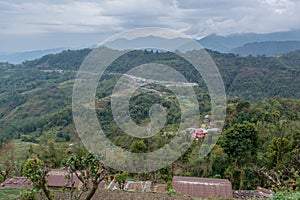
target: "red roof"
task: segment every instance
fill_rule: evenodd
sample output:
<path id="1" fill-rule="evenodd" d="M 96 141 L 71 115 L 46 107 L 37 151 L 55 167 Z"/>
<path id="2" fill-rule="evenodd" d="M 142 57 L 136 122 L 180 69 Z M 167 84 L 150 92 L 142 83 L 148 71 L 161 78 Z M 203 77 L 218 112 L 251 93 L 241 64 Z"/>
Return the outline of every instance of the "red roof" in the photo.
<path id="1" fill-rule="evenodd" d="M 7 178 L 1 185 L 1 187 L 6 188 L 18 188 L 23 189 L 28 188 L 32 188 L 33 186 L 32 182 L 27 178 L 25 177 L 15 177 L 13 178 Z"/>
<path id="2" fill-rule="evenodd" d="M 233 196 L 231 183 L 229 180 L 225 179 L 204 178 L 190 177 L 174 176 L 172 181 L 172 185 L 173 189 L 182 194 L 186 194 L 190 195 L 194 197 L 203 198 L 232 198 Z"/>
<path id="3" fill-rule="evenodd" d="M 55 169 L 51 169 L 53 170 L 50 170 L 47 177 L 48 185 L 50 187 L 71 187 L 71 184 L 66 177 L 68 173 L 67 170 Z M 74 186 L 72 186 L 76 188 L 80 187 L 81 183 L 75 174 L 73 176 Z"/>
<path id="4" fill-rule="evenodd" d="M 166 184 L 156 184 L 154 187 L 154 192 L 165 193 L 166 191 Z"/>

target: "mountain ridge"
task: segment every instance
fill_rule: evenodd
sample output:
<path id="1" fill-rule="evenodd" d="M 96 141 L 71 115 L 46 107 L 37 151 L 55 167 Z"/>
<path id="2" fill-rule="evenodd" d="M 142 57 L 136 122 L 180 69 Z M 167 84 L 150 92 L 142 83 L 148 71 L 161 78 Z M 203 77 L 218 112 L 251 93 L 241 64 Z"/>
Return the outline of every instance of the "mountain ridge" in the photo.
<path id="1" fill-rule="evenodd" d="M 231 52 L 243 56 L 254 55 L 252 56 L 258 55 L 275 56 L 286 53 L 292 51 L 300 49 L 300 41 L 264 41 L 260 42 L 248 43 L 240 47 L 234 48 L 236 49 L 231 50 Z"/>
<path id="2" fill-rule="evenodd" d="M 222 53 L 236 53 L 236 48 L 242 48 L 244 45 L 257 42 L 262 42 L 271 41 L 275 42 L 280 41 L 300 41 L 300 30 L 290 30 L 292 31 L 287 31 L 268 33 L 258 34 L 260 33 L 240 33 L 232 34 L 225 36 L 215 34 L 211 34 L 199 40 L 194 39 L 204 48 L 209 49 L 214 51 L 218 51 Z M 58 48 L 56 49 L 43 50 L 39 50 L 28 52 L 19 52 L 7 54 L 8 53 L 0 53 L 0 62 L 9 62 L 15 64 L 20 64 L 26 60 L 30 60 L 39 58 L 50 53 L 57 53 L 70 48 Z M 128 43 L 136 41 L 142 47 L 147 46 L 151 46 L 152 40 L 154 36 L 149 36 L 148 38 L 136 39 L 137 40 L 120 39 L 119 42 L 118 47 L 124 48 L 128 47 Z M 183 48 L 179 45 L 184 42 L 183 38 L 174 38 L 162 41 L 156 38 L 158 40 L 153 44 L 157 44 L 162 46 L 168 46 L 173 49 L 177 47 Z M 265 54 L 264 52 L 258 52 L 259 56 Z M 116 42 L 110 42 L 113 48 Z M 285 53 L 294 49 L 289 49 L 282 53 Z M 89 48 L 97 47 L 99 45 L 94 45 Z M 279 49 L 274 49 L 275 53 Z M 274 53 L 270 54 L 274 56 Z"/>

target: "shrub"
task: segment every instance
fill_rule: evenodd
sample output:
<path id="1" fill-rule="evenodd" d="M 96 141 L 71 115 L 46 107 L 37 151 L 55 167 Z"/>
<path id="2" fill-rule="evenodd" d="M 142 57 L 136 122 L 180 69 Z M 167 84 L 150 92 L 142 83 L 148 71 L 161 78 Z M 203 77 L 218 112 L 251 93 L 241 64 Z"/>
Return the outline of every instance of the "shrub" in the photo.
<path id="1" fill-rule="evenodd" d="M 269 199 L 272 200 L 299 200 L 300 198 L 300 192 L 290 193 L 289 194 L 282 192 L 279 192 L 275 193 L 273 197 Z"/>
<path id="2" fill-rule="evenodd" d="M 35 200 L 35 195 L 34 197 L 35 191 L 32 189 L 26 189 L 21 193 L 20 194 L 20 200 Z"/>
<path id="3" fill-rule="evenodd" d="M 177 193 L 177 191 L 173 189 L 171 189 L 167 191 L 166 194 L 171 195 L 176 195 Z"/>

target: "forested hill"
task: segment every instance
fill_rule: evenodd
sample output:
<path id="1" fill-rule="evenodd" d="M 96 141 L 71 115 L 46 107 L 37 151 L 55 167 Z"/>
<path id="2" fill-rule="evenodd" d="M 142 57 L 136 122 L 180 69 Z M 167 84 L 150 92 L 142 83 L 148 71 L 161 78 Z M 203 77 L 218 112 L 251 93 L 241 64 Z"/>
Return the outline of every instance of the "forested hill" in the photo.
<path id="1" fill-rule="evenodd" d="M 300 51 L 295 51 L 276 57 L 253 56 L 243 57 L 232 54 L 224 54 L 212 51 L 208 51 L 221 72 L 228 95 L 228 102 L 222 135 L 217 144 L 208 156 L 204 158 L 199 157 L 199 151 L 202 144 L 200 140 L 195 140 L 189 149 L 173 164 L 157 172 L 159 183 L 166 183 L 171 175 L 226 178 L 230 180 L 235 190 L 251 190 L 259 186 L 269 188 L 278 187 L 287 188 L 292 180 L 299 180 L 300 108 Z M 0 63 L 0 147 L 8 153 L 7 145 L 14 144 L 20 150 L 15 154 L 24 156 L 16 159 L 15 163 L 24 163 L 28 156 L 41 158 L 50 168 L 62 168 L 65 160 L 73 153 L 82 159 L 82 150 L 73 121 L 72 110 L 72 94 L 74 79 L 81 63 L 92 49 L 73 50 L 65 51 L 59 54 L 48 55 L 33 61 L 27 61 L 20 65 L 14 65 L 6 63 Z M 157 150 L 170 142 L 177 133 L 181 118 L 181 113 L 179 101 L 169 89 L 158 84 L 146 82 L 141 84 L 131 80 L 133 84 L 143 85 L 132 94 L 129 104 L 130 118 L 139 125 L 149 124 L 149 111 L 152 105 L 158 104 L 163 106 L 166 112 L 166 122 L 161 130 L 151 138 L 142 139 L 125 134 L 115 122 L 111 108 L 110 96 L 121 74 L 138 65 L 153 62 L 164 64 L 172 67 L 191 81 L 199 83 L 200 87 L 194 87 L 199 104 L 200 118 L 199 123 L 193 124 L 198 127 L 215 126 L 208 121 L 202 120 L 204 116 L 210 115 L 211 109 L 210 99 L 203 81 L 195 69 L 186 61 L 175 54 L 169 52 L 159 53 L 139 50 L 125 54 L 111 64 L 98 85 L 95 97 L 95 106 L 99 124 L 108 138 L 117 146 L 135 153 L 144 153 Z M 191 101 L 185 96 L 179 96 L 185 105 L 189 105 Z M 10 177 L 20 174 L 20 168 L 14 172 L 9 172 Z M 0 183 L 5 177 L 0 175 Z M 213 138 L 208 135 L 207 139 Z"/>
<path id="2" fill-rule="evenodd" d="M 25 61 L 21 66 L 39 69 L 51 70 L 55 69 L 60 70 L 78 70 L 81 64 L 85 58 L 91 51 L 91 49 L 82 49 L 80 50 L 67 50 L 57 54 L 51 54 L 41 57 L 43 58 L 36 59 L 32 61 Z"/>
<path id="3" fill-rule="evenodd" d="M 33 61 L 27 61 L 20 65 L 14 65 L 6 63 L 0 63 L 0 144 L 10 138 L 21 138 L 25 141 L 33 141 L 43 134 L 48 131 L 55 134 L 58 141 L 70 140 L 69 136 L 73 136 L 74 128 L 72 125 L 71 104 L 71 100 L 73 84 L 76 72 L 79 68 L 81 63 L 92 49 L 83 49 L 74 51 L 70 50 L 57 54 L 48 55 Z M 250 56 L 246 57 L 242 57 L 232 54 L 223 54 L 216 52 L 208 51 L 217 65 L 223 77 L 224 83 L 226 87 L 228 97 L 239 97 L 246 100 L 254 101 L 258 101 L 276 96 L 295 99 L 300 99 L 300 51 L 291 52 L 278 57 L 266 57 L 262 56 L 254 57 Z M 113 63 L 109 70 L 116 72 L 125 72 L 129 67 L 154 61 L 173 66 L 177 70 L 181 73 L 189 77 L 191 81 L 199 83 L 204 89 L 199 92 L 205 93 L 205 86 L 200 77 L 196 75 L 195 70 L 185 61 L 175 56 L 171 53 L 158 53 L 146 51 L 135 51 L 126 54 L 119 60 Z M 98 98 L 102 98 L 109 95 L 117 77 L 112 76 L 108 77 L 102 84 L 99 84 L 98 90 L 99 94 Z M 204 103 L 201 109 L 204 109 L 210 106 Z M 173 112 L 174 116 L 178 113 Z"/>
<path id="4" fill-rule="evenodd" d="M 237 96 L 249 100 L 258 100 L 272 97 L 278 95 L 288 98 L 300 99 L 300 91 L 299 87 L 300 83 L 300 51 L 295 51 L 274 57 L 258 56 L 253 56 L 243 57 L 232 54 L 224 54 L 213 51 L 207 50 L 214 60 L 220 71 L 228 94 L 230 96 Z M 72 51 L 70 50 L 57 54 L 48 55 L 36 60 L 24 62 L 21 66 L 27 68 L 45 70 L 70 70 L 75 71 L 79 69 L 81 63 L 91 50 L 92 49 L 83 49 Z M 148 60 L 148 62 L 152 62 L 153 60 L 168 59 L 175 59 L 177 58 L 172 58 L 165 53 L 156 54 L 148 52 L 147 54 L 141 51 L 137 51 L 124 58 L 126 59 L 130 59 L 131 64 L 136 62 L 138 60 Z M 185 63 L 178 68 L 179 71 L 186 71 L 187 76 L 194 77 L 193 72 L 195 71 L 189 69 Z"/>

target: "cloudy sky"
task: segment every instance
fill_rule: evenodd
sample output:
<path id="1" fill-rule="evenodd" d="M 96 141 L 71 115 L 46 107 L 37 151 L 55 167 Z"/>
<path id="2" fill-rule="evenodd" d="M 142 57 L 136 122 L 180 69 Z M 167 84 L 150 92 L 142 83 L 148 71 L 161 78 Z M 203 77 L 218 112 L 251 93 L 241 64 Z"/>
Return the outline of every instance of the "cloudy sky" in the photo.
<path id="1" fill-rule="evenodd" d="M 0 0 L 0 52 L 28 51 L 30 50 L 45 49 L 63 47 L 84 47 L 98 43 L 109 36 L 119 32 L 128 30 L 133 28 L 152 27 L 161 27 L 173 29 L 196 38 L 200 38 L 211 33 L 216 33 L 222 35 L 247 32 L 263 33 L 296 29 L 300 29 L 300 0 L 85 0 L 85 1 L 73 0 Z"/>

